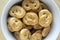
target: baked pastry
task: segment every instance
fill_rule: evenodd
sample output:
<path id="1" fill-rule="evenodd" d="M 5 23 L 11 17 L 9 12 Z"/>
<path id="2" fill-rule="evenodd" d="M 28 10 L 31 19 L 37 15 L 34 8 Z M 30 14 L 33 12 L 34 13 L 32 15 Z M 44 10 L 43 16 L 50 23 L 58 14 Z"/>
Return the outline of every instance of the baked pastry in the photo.
<path id="1" fill-rule="evenodd" d="M 47 5 L 43 4 L 45 3 L 40 3 L 40 8 L 39 6 L 38 10 L 35 10 L 38 12 L 44 9 L 48 9 Z"/>
<path id="2" fill-rule="evenodd" d="M 20 33 L 21 32 L 17 31 L 13 33 L 15 34 L 14 35 L 16 39 L 16 40 L 20 40 L 20 35 L 19 37 Z"/>
<path id="3" fill-rule="evenodd" d="M 27 11 L 31 10 L 29 0 L 24 0 L 22 3 L 22 7 Z"/>
<path id="4" fill-rule="evenodd" d="M 22 7 L 28 11 L 31 10 L 37 10 L 39 8 L 40 4 L 38 0 L 24 0 L 22 4 Z"/>
<path id="5" fill-rule="evenodd" d="M 47 27 L 42 30 L 42 36 L 45 37 L 47 36 L 50 31 L 50 26 Z"/>
<path id="6" fill-rule="evenodd" d="M 52 21 L 52 16 L 51 12 L 50 12 L 46 9 L 42 10 L 39 12 L 39 23 L 42 27 L 46 27 L 50 25 Z"/>
<path id="7" fill-rule="evenodd" d="M 32 4 L 30 6 L 32 10 L 37 10 L 40 6 L 39 0 L 30 0 L 30 4 Z"/>
<path id="8" fill-rule="evenodd" d="M 18 19 L 14 17 L 9 17 L 8 19 L 8 23 L 12 29 L 12 30 L 17 31 L 21 30 L 22 28 L 22 22 Z"/>
<path id="9" fill-rule="evenodd" d="M 14 31 L 10 26 L 8 23 L 8 29 L 10 32 L 14 32 Z"/>
<path id="10" fill-rule="evenodd" d="M 38 17 L 36 13 L 32 12 L 28 12 L 28 14 L 27 12 L 24 18 L 23 17 L 23 22 L 27 25 L 34 25 L 38 24 Z"/>
<path id="11" fill-rule="evenodd" d="M 42 34 L 35 32 L 37 33 L 33 33 L 30 39 L 31 40 L 42 40 Z"/>
<path id="12" fill-rule="evenodd" d="M 31 34 L 29 30 L 27 29 L 22 29 L 20 32 L 20 40 L 30 40 Z"/>
<path id="13" fill-rule="evenodd" d="M 24 9 L 20 6 L 16 5 L 12 7 L 9 12 L 10 15 L 17 18 L 23 18 L 24 17 L 26 13 L 25 9 Z"/>

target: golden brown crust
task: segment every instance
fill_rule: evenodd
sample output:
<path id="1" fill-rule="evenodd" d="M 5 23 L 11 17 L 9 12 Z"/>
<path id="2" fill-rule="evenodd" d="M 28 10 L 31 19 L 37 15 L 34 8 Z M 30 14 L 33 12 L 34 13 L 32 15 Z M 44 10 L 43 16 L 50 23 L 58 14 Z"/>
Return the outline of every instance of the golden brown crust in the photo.
<path id="1" fill-rule="evenodd" d="M 8 19 L 8 23 L 10 26 L 14 31 L 18 31 L 21 30 L 22 26 L 22 22 L 18 19 L 14 17 L 9 17 Z"/>
<path id="2" fill-rule="evenodd" d="M 31 34 L 29 30 L 27 29 L 22 29 L 20 32 L 20 40 L 29 40 L 31 36 Z"/>
<path id="3" fill-rule="evenodd" d="M 39 12 L 39 23 L 42 27 L 46 27 L 50 25 L 52 21 L 52 14 L 46 9 L 42 10 Z"/>
<path id="4" fill-rule="evenodd" d="M 28 11 L 31 10 L 29 0 L 24 0 L 22 3 L 22 7 L 26 10 Z"/>
<path id="5" fill-rule="evenodd" d="M 18 32 L 14 32 L 14 37 L 15 35 L 16 40 L 20 40 L 20 35 L 19 37 L 20 32 L 16 31 Z"/>
<path id="6" fill-rule="evenodd" d="M 37 33 L 33 33 L 30 39 L 31 40 L 42 40 L 42 34 L 35 32 Z"/>
<path id="7" fill-rule="evenodd" d="M 40 4 L 38 0 L 30 0 L 31 8 L 33 10 L 37 10 L 40 6 Z"/>
<path id="8" fill-rule="evenodd" d="M 40 4 L 38 0 L 24 0 L 22 4 L 23 8 L 27 10 L 27 11 L 30 10 L 37 10 L 39 8 Z"/>
<path id="9" fill-rule="evenodd" d="M 40 3 L 40 8 L 39 6 L 38 10 L 35 10 L 38 12 L 44 9 L 48 9 L 47 5 L 43 3 Z"/>
<path id="10" fill-rule="evenodd" d="M 42 29 L 43 27 L 38 24 L 37 24 L 32 27 L 35 29 Z"/>
<path id="11" fill-rule="evenodd" d="M 50 31 L 50 26 L 49 26 L 45 28 L 44 28 L 42 32 L 42 36 L 45 37 L 47 36 Z"/>
<path id="12" fill-rule="evenodd" d="M 24 18 L 23 17 L 23 22 L 27 25 L 34 25 L 38 23 L 38 17 L 36 13 L 32 12 L 28 12 L 28 14 L 27 12 Z"/>
<path id="13" fill-rule="evenodd" d="M 42 30 L 38 30 L 35 32 L 42 34 Z"/>
<path id="14" fill-rule="evenodd" d="M 12 7 L 9 12 L 10 15 L 17 18 L 23 18 L 24 17 L 26 12 L 21 6 L 16 5 Z"/>
<path id="15" fill-rule="evenodd" d="M 14 32 L 14 31 L 10 26 L 8 23 L 8 29 L 10 32 Z"/>
<path id="16" fill-rule="evenodd" d="M 32 29 L 32 26 L 31 25 L 27 25 L 23 23 L 23 30 L 24 28 L 28 29 Z"/>

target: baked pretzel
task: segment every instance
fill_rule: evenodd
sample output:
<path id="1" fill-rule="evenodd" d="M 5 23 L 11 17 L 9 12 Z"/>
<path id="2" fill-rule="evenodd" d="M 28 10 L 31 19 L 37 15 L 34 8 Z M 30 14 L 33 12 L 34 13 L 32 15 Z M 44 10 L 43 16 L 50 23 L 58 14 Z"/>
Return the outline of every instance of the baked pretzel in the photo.
<path id="1" fill-rule="evenodd" d="M 8 19 L 8 23 L 10 26 L 14 31 L 18 31 L 22 29 L 22 22 L 18 19 L 14 17 L 9 17 Z"/>
<path id="2" fill-rule="evenodd" d="M 34 25 L 38 23 L 38 17 L 36 13 L 32 12 L 28 12 L 28 14 L 27 12 L 24 18 L 23 17 L 23 22 L 27 25 Z"/>
<path id="3" fill-rule="evenodd" d="M 39 23 L 42 27 L 46 27 L 50 25 L 52 21 L 52 16 L 51 12 L 50 12 L 46 9 L 42 10 L 39 12 Z"/>
<path id="4" fill-rule="evenodd" d="M 16 5 L 12 7 L 9 12 L 10 15 L 17 18 L 23 18 L 25 16 L 26 12 L 21 6 Z"/>

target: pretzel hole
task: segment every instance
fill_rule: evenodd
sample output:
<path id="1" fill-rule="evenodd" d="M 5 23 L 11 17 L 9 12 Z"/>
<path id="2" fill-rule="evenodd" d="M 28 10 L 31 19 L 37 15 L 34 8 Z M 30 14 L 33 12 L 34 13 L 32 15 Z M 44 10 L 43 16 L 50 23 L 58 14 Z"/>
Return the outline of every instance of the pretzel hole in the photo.
<path id="1" fill-rule="evenodd" d="M 19 22 L 17 20 L 14 22 Z"/>
<path id="2" fill-rule="evenodd" d="M 26 4 L 27 7 L 30 5 Z"/>
<path id="3" fill-rule="evenodd" d="M 34 5 L 35 7 L 37 6 L 35 5 Z"/>
<path id="4" fill-rule="evenodd" d="M 11 12 L 14 13 L 14 11 Z"/>
<path id="5" fill-rule="evenodd" d="M 43 15 L 46 15 L 46 13 L 43 13 Z"/>

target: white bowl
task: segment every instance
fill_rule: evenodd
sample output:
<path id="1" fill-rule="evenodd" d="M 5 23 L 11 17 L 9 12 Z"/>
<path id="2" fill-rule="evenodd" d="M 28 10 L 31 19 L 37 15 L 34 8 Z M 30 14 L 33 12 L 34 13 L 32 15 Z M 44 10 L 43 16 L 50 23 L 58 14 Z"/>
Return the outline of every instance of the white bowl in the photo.
<path id="1" fill-rule="evenodd" d="M 59 30 L 60 26 L 60 15 L 59 10 L 57 6 L 53 0 L 40 0 L 43 2 L 49 7 L 49 11 L 50 9 L 53 15 L 53 22 L 51 26 L 51 30 L 47 37 L 44 39 L 42 40 L 56 40 L 57 37 L 59 33 L 60 29 Z M 7 18 L 8 12 L 11 7 L 11 6 L 20 1 L 22 0 L 9 0 L 9 1 L 4 8 L 2 13 L 1 20 L 1 28 L 4 35 L 6 39 L 7 40 L 16 40 L 11 34 L 8 30 L 7 25 Z"/>

